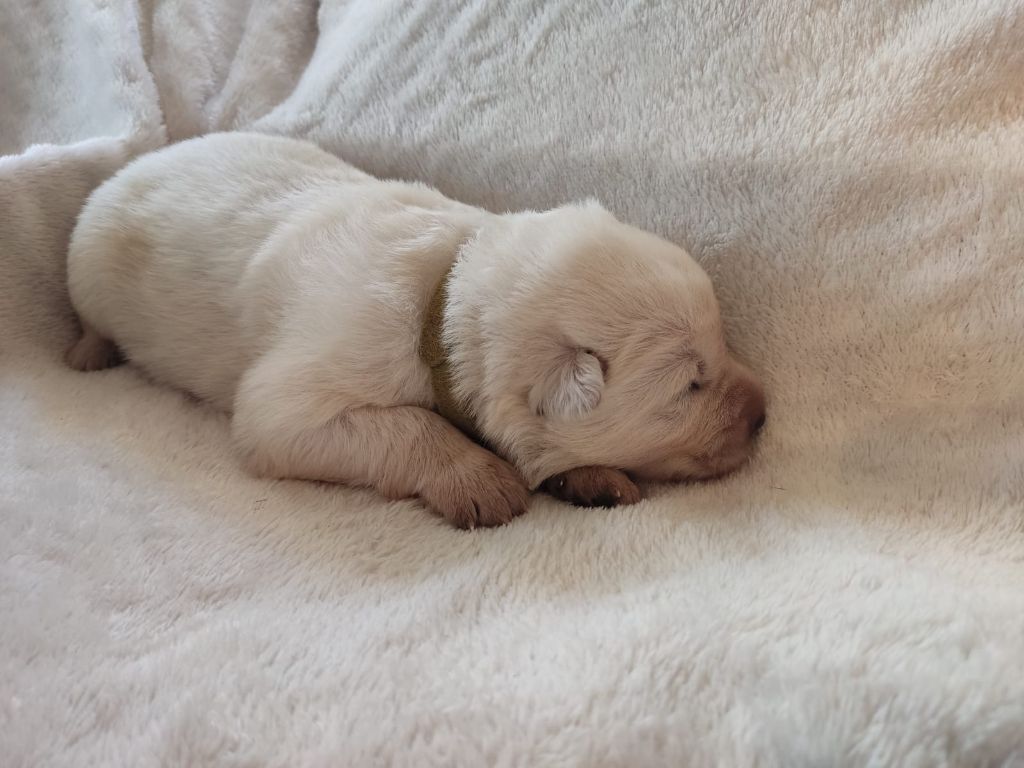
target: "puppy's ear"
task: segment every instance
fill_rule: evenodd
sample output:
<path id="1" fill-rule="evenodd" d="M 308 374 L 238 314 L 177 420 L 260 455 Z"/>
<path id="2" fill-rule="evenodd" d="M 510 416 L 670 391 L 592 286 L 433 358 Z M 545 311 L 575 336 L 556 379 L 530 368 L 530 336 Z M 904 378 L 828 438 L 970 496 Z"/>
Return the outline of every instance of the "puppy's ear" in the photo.
<path id="1" fill-rule="evenodd" d="M 592 350 L 576 348 L 566 350 L 540 381 L 533 386 L 529 395 L 529 405 L 534 412 L 541 416 L 558 419 L 572 419 L 582 416 L 597 406 L 601 398 L 604 385 L 604 365 Z"/>

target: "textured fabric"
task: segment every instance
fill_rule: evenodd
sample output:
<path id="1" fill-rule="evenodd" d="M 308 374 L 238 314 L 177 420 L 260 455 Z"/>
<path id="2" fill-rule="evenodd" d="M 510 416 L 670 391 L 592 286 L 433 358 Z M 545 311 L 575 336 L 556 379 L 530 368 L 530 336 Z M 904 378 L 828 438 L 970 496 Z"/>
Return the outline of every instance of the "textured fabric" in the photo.
<path id="1" fill-rule="evenodd" d="M 466 435 L 479 442 L 481 438 L 475 426 L 473 417 L 462 406 L 454 394 L 451 373 L 451 365 L 442 338 L 444 315 L 447 299 L 447 286 L 451 273 L 449 269 L 445 274 L 432 295 L 425 314 L 418 350 L 420 358 L 430 369 L 431 385 L 438 413 L 461 430 Z"/>
<path id="2" fill-rule="evenodd" d="M 910 2 L 484 2 L 477 0 L 274 2 L 52 3 L 0 3 L 0 149 L 0 295 L 0 754 L 5 765 L 1019 765 L 1024 763 L 1024 50 L 1024 4 L 1008 0 Z M 135 152 L 185 135 L 245 125 L 311 139 L 374 174 L 423 179 L 455 198 L 501 211 L 595 196 L 622 218 L 687 246 L 714 278 L 733 345 L 766 380 L 770 412 L 756 462 L 727 481 L 656 489 L 636 508 L 580 511 L 538 495 L 529 513 L 503 529 L 457 533 L 413 502 L 386 503 L 369 491 L 247 478 L 230 451 L 225 418 L 124 368 L 84 376 L 64 369 L 60 357 L 74 330 L 62 282 L 65 240 L 86 193 Z"/>

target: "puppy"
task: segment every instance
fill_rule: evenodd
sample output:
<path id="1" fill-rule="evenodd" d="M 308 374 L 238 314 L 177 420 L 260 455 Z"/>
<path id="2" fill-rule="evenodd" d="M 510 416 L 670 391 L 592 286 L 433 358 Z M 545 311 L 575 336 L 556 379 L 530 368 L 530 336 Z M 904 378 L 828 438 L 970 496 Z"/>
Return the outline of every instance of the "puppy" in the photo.
<path id="1" fill-rule="evenodd" d="M 720 476 L 744 463 L 765 417 L 765 399 L 758 381 L 728 353 L 710 280 L 683 249 L 620 222 L 593 201 L 548 211 L 497 215 L 450 200 L 427 186 L 372 178 L 306 142 L 239 133 L 212 135 L 178 144 L 136 160 L 96 190 L 83 209 L 72 237 L 68 260 L 69 291 L 84 332 L 67 357 L 76 370 L 94 370 L 127 358 L 153 376 L 231 413 L 233 438 L 247 466 L 258 475 L 371 485 L 389 498 L 419 497 L 458 527 L 500 525 L 525 511 L 529 490 L 542 486 L 560 498 L 586 505 L 631 504 L 642 497 L 633 479 L 674 480 Z"/>

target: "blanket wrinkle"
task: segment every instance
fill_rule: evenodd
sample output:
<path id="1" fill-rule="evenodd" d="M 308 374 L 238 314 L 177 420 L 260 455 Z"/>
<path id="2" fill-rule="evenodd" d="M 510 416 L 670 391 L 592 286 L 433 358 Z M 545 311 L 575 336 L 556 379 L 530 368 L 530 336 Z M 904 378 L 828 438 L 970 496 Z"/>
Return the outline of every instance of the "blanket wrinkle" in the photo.
<path id="1" fill-rule="evenodd" d="M 0 753 L 4 766 L 178 765 L 989 766 L 1024 766 L 1024 153 L 1024 1 L 936 0 L 903 5 L 796 0 L 769 3 L 717 2 L 380 0 L 39 0 L 0 3 L 0 682 Z M 528 514 L 502 529 L 456 533 L 413 501 L 387 502 L 367 490 L 248 477 L 232 452 L 227 417 L 147 380 L 130 366 L 82 375 L 61 364 L 77 329 L 64 286 L 67 239 L 89 192 L 138 154 L 196 134 L 244 128 L 310 139 L 374 175 L 426 181 L 453 197 L 497 211 L 539 209 L 594 196 L 623 219 L 685 245 L 712 275 L 732 345 L 766 380 L 770 415 L 755 461 L 735 476 L 713 483 L 648 487 L 648 500 L 630 509 L 577 510 L 537 495 Z"/>

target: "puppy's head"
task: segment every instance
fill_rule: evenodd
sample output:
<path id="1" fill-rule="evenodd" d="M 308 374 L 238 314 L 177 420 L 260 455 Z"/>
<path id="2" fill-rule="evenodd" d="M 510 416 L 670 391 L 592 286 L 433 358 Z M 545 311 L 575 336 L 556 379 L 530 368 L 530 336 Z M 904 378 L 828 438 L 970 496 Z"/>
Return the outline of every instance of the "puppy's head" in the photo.
<path id="1" fill-rule="evenodd" d="M 472 302 L 477 319 L 472 343 L 464 346 L 455 366 L 484 435 L 522 471 L 533 487 L 552 475 L 577 466 L 602 465 L 626 470 L 644 479 L 665 480 L 709 478 L 729 472 L 749 458 L 755 436 L 765 420 L 765 399 L 761 386 L 751 372 L 731 356 L 726 347 L 717 304 L 709 278 L 682 248 L 618 221 L 594 202 L 545 212 L 505 216 L 500 226 L 481 232 L 460 268 L 460 294 L 452 298 L 464 309 Z"/>

